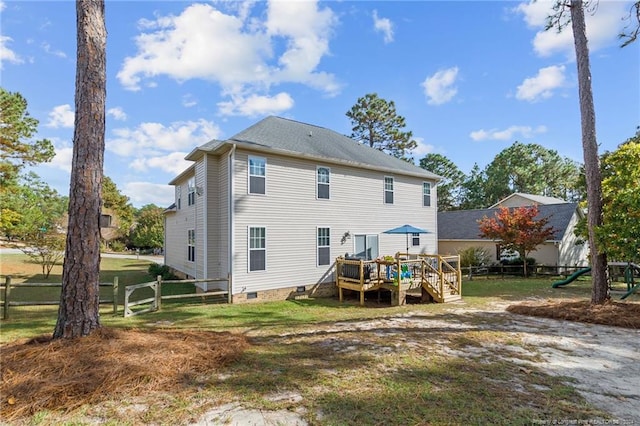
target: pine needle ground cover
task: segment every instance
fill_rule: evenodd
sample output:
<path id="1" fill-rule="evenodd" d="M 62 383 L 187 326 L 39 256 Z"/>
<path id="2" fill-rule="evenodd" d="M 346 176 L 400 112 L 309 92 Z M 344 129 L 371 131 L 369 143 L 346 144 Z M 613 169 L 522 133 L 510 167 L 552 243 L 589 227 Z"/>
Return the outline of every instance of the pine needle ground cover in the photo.
<path id="1" fill-rule="evenodd" d="M 587 312 L 588 285 L 584 282 L 558 292 L 543 280 L 506 280 L 466 282 L 467 295 L 462 303 L 392 307 L 372 301 L 360 308 L 356 298 L 341 304 L 332 299 L 308 300 L 241 305 L 169 304 L 160 312 L 127 319 L 103 316 L 104 329 L 90 337 L 71 341 L 52 341 L 47 337 L 33 338 L 29 308 L 17 312 L 8 324 L 25 337 L 8 339 L 0 348 L 0 415 L 7 424 L 193 424 L 214 408 L 238 403 L 264 414 L 280 411 L 295 415 L 303 423 L 325 425 L 490 424 L 527 424 L 556 420 L 605 421 L 623 419 L 593 405 L 576 389 L 575 379 L 550 374 L 543 367 L 541 355 L 513 324 L 529 317 L 505 312 L 504 307 L 521 305 L 553 317 L 553 312 Z M 603 324 L 633 327 L 628 318 L 637 318 L 638 296 L 633 296 L 629 302 L 612 304 L 575 318 L 595 318 Z M 55 311 L 37 311 L 55 321 Z M 496 304 L 503 306 L 498 311 L 490 307 Z M 220 419 L 216 424 L 230 423 Z"/>

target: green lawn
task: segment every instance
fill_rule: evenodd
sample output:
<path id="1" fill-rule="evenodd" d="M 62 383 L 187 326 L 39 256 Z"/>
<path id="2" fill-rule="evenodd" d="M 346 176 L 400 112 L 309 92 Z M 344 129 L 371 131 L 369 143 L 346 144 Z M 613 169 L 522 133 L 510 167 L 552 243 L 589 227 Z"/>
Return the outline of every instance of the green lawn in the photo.
<path id="1" fill-rule="evenodd" d="M 451 304 L 413 304 L 397 307 L 373 304 L 361 307 L 355 297 L 340 304 L 336 299 L 309 299 L 238 305 L 213 304 L 198 300 L 188 303 L 166 303 L 161 311 L 128 318 L 112 315 L 106 305 L 101 316 L 101 324 L 110 327 L 189 329 L 243 333 L 250 337 L 251 346 L 238 361 L 218 372 L 213 365 L 212 375 L 182 386 L 180 394 L 160 396 L 135 394 L 124 400 L 67 414 L 39 412 L 32 417 L 31 424 L 83 423 L 84 416 L 110 418 L 113 424 L 164 424 L 169 419 L 176 423 L 188 423 L 209 407 L 236 401 L 245 406 L 264 410 L 305 408 L 301 415 L 311 424 L 324 425 L 510 424 L 526 425 L 539 420 L 566 419 L 608 419 L 607 415 L 590 406 L 563 378 L 550 376 L 529 363 L 524 369 L 508 348 L 527 348 L 518 335 L 486 325 L 508 322 L 506 314 L 477 317 L 467 312 L 480 311 L 494 302 L 515 302 L 528 298 L 589 298 L 589 283 L 585 278 L 560 289 L 551 289 L 552 279 L 499 279 L 468 280 L 463 286 L 463 302 Z M 12 307 L 10 320 L 1 322 L 1 343 L 51 333 L 55 323 L 56 307 Z M 106 258 L 103 262 L 103 280 L 107 281 L 118 275 L 122 288 L 126 285 L 152 280 L 146 274 L 147 262 Z M 414 328 L 410 323 L 389 329 L 374 326 L 413 317 L 423 325 Z M 290 391 L 301 396 L 303 402 L 275 401 L 268 396 Z M 29 282 L 42 282 L 40 277 L 21 277 Z M 127 409 L 136 404 L 145 405 L 146 410 Z M 537 359 L 532 355 L 519 355 L 532 362 Z M 455 328 L 451 324 L 468 324 L 466 328 Z M 363 328 L 363 322 L 375 325 Z"/>

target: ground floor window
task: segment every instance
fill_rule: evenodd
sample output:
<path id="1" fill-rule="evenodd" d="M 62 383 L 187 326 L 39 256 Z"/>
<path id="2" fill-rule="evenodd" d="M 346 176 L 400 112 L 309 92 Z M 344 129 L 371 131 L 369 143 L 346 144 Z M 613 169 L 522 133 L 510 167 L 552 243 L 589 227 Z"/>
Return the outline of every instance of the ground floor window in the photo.
<path id="1" fill-rule="evenodd" d="M 317 227 L 317 264 L 318 266 L 331 264 L 330 243 L 330 228 L 326 227 Z"/>
<path id="2" fill-rule="evenodd" d="M 193 262 L 195 262 L 195 244 L 196 240 L 195 231 L 194 229 L 190 229 L 189 231 L 188 229 L 188 238 L 187 251 L 188 251 L 187 255 L 188 261 Z"/>
<path id="3" fill-rule="evenodd" d="M 266 270 L 266 227 L 249 227 L 249 271 L 262 271 Z"/>
<path id="4" fill-rule="evenodd" d="M 412 233 L 412 246 L 420 246 L 420 234 L 418 233 Z"/>

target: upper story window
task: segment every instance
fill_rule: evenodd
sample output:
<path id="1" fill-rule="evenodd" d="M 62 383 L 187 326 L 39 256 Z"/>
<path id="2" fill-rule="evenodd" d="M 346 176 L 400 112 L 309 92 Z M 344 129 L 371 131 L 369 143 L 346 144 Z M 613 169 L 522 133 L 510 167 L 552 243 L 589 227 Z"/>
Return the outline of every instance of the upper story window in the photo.
<path id="1" fill-rule="evenodd" d="M 429 182 L 423 182 L 423 206 L 426 207 L 430 207 L 431 205 L 431 183 Z"/>
<path id="2" fill-rule="evenodd" d="M 317 199 L 330 199 L 330 169 L 326 167 L 317 167 Z"/>
<path id="3" fill-rule="evenodd" d="M 387 204 L 393 204 L 394 202 L 394 178 L 392 177 L 385 177 L 384 180 L 384 203 Z"/>
<path id="4" fill-rule="evenodd" d="M 103 228 L 107 228 L 111 227 L 112 223 L 112 216 L 107 214 L 101 214 L 100 217 L 100 227 Z"/>
<path id="5" fill-rule="evenodd" d="M 249 156 L 249 185 L 248 192 L 251 194 L 266 194 L 266 159 L 262 157 Z"/>
<path id="6" fill-rule="evenodd" d="M 182 186 L 178 185 L 176 187 L 176 207 L 179 211 L 181 207 L 181 187 Z"/>
<path id="7" fill-rule="evenodd" d="M 327 265 L 331 265 L 330 244 L 330 228 L 326 227 L 317 227 L 317 266 Z"/>
<path id="8" fill-rule="evenodd" d="M 188 184 L 188 205 L 190 206 L 195 204 L 196 188 L 195 181 L 195 177 L 189 179 Z"/>

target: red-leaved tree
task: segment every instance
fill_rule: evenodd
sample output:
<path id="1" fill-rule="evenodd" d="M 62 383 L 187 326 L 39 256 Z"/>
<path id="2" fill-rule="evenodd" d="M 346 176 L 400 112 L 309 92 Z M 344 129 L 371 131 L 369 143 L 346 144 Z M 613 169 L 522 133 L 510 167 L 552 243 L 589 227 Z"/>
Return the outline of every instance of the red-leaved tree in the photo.
<path id="1" fill-rule="evenodd" d="M 524 275 L 527 276 L 527 265 L 526 258 L 529 253 L 536 250 L 537 246 L 552 238 L 555 231 L 553 227 L 548 225 L 549 219 L 548 217 L 537 218 L 539 211 L 538 206 L 526 206 L 514 208 L 500 207 L 493 218 L 484 217 L 478 221 L 480 233 L 480 237 L 500 241 L 505 248 L 513 250 L 519 253 L 524 262 Z"/>

